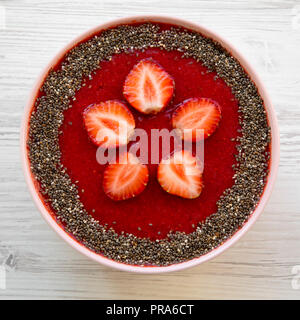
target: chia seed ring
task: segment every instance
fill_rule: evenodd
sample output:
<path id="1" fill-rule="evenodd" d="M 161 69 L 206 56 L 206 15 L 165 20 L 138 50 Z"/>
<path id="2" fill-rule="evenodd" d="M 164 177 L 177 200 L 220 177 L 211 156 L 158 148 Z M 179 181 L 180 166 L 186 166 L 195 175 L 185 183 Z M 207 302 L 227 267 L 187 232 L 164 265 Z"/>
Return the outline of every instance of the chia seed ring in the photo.
<path id="1" fill-rule="evenodd" d="M 66 56 L 60 70 L 52 70 L 47 77 L 41 89 L 44 95 L 36 100 L 34 109 L 31 113 L 28 140 L 28 150 L 31 170 L 41 187 L 41 191 L 56 215 L 58 223 L 64 225 L 65 230 L 77 240 L 93 251 L 111 259 L 128 264 L 164 266 L 189 260 L 207 253 L 220 245 L 233 235 L 248 219 L 255 208 L 263 192 L 267 179 L 270 154 L 269 150 L 271 138 L 270 129 L 263 101 L 256 87 L 238 61 L 218 43 L 195 32 L 176 27 L 162 32 L 154 22 L 137 25 L 123 25 L 104 31 L 73 48 Z M 241 132 L 238 141 L 236 158 L 238 165 L 234 167 L 235 173 L 233 186 L 225 191 L 217 203 L 218 211 L 199 224 L 194 232 L 187 234 L 182 232 L 170 233 L 166 239 L 152 241 L 146 238 L 139 238 L 131 234 L 119 234 L 96 221 L 88 214 L 80 200 L 76 184 L 72 182 L 60 162 L 60 151 L 58 141 L 64 110 L 70 108 L 76 92 L 84 84 L 84 77 L 92 77 L 100 62 L 111 59 L 112 55 L 133 50 L 142 50 L 151 47 L 156 47 L 166 50 L 176 50 L 182 52 L 183 56 L 194 58 L 216 73 L 230 86 L 239 104 Z"/>

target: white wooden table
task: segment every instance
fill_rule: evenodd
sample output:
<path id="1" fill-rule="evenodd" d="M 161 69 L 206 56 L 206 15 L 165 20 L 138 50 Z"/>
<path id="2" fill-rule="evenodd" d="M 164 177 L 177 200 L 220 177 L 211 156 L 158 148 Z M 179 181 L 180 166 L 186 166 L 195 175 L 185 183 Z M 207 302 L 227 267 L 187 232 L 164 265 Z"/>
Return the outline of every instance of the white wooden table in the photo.
<path id="1" fill-rule="evenodd" d="M 236 1 L 150 0 L 87 0 L 83 1 L 75 0 L 0 0 L 0 299 L 15 298 L 25 298 L 144 299 L 156 299 L 263 298 L 300 298 L 300 166 L 300 0 Z M 30 90 L 39 72 L 58 50 L 74 37 L 91 27 L 113 18 L 136 14 L 152 14 L 156 13 L 174 15 L 205 25 L 227 38 L 244 53 L 260 74 L 271 96 L 278 115 L 281 134 L 281 160 L 278 180 L 270 201 L 264 213 L 249 233 L 233 247 L 212 261 L 182 272 L 159 275 L 142 275 L 123 273 L 105 268 L 80 255 L 60 239 L 46 224 L 35 207 L 27 190 L 20 167 L 19 146 L 19 130 L 22 113 Z"/>

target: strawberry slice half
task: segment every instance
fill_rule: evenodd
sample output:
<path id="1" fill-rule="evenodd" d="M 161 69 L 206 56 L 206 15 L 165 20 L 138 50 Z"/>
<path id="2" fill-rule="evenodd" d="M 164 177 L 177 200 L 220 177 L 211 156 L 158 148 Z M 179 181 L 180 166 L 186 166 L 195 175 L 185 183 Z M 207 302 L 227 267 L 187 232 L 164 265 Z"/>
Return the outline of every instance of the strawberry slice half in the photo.
<path id="1" fill-rule="evenodd" d="M 141 193 L 145 189 L 148 182 L 149 175 L 148 171 L 148 167 L 140 162 L 138 158 L 131 153 L 124 153 L 119 159 L 118 163 L 108 165 L 104 172 L 103 185 L 103 189 L 106 195 L 115 201 L 124 200 L 134 197 Z"/>
<path id="2" fill-rule="evenodd" d="M 125 104 L 117 100 L 111 100 L 90 106 L 84 110 L 83 115 L 84 124 L 90 138 L 97 145 L 106 148 L 116 147 L 127 144 L 133 134 L 134 134 L 135 122 L 134 118 L 132 114 Z"/>
<path id="3" fill-rule="evenodd" d="M 146 114 L 153 113 L 157 113 L 167 106 L 172 97 L 174 90 L 174 80 L 160 65 L 150 58 L 142 60 L 134 66 L 126 78 L 123 89 L 124 98 L 136 109 L 141 112 Z"/>
<path id="4" fill-rule="evenodd" d="M 206 98 L 190 98 L 192 99 L 185 100 L 175 111 L 172 116 L 172 124 L 174 128 L 178 129 L 177 131 L 182 139 L 195 142 L 199 140 L 203 137 L 205 139 L 211 135 L 215 131 L 219 124 L 221 117 L 221 110 L 219 105 L 214 101 L 210 99 Z M 203 136 L 198 134 L 200 133 L 196 131 L 203 129 Z"/>
<path id="5" fill-rule="evenodd" d="M 200 168 L 197 163 L 196 159 L 190 152 L 186 151 L 176 151 L 171 157 L 167 159 L 163 159 L 160 163 L 158 167 L 158 173 L 157 175 L 158 181 L 162 188 L 167 192 L 171 194 L 179 196 L 184 198 L 191 199 L 197 198 L 201 193 L 203 187 L 202 178 L 202 174 Z"/>

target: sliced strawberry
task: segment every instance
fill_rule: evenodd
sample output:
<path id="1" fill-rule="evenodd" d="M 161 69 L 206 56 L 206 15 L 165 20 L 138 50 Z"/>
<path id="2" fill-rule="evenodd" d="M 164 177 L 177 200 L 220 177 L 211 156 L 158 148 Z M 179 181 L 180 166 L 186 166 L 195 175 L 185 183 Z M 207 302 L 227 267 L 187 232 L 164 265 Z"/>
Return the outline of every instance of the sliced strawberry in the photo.
<path id="1" fill-rule="evenodd" d="M 203 187 L 202 180 L 202 176 L 200 168 L 197 163 L 196 159 L 190 152 L 186 151 L 177 151 L 171 157 L 167 159 L 163 159 L 160 163 L 158 167 L 158 181 L 163 189 L 169 193 L 175 195 L 179 196 L 184 198 L 191 199 L 199 197 Z"/>
<path id="2" fill-rule="evenodd" d="M 83 113 L 83 118 L 86 129 L 90 138 L 97 145 L 106 148 L 115 147 L 127 144 L 131 136 L 133 135 L 135 126 L 135 121 L 133 116 L 129 109 L 122 102 L 115 100 L 109 100 L 86 108 Z"/>
<path id="3" fill-rule="evenodd" d="M 108 165 L 104 172 L 103 184 L 103 188 L 106 195 L 112 199 L 117 201 L 119 200 L 123 200 L 134 197 L 141 193 L 145 188 L 148 182 L 149 175 L 147 166 L 141 163 L 138 158 L 131 153 L 125 153 L 119 159 L 118 163 Z"/>
<path id="4" fill-rule="evenodd" d="M 177 108 L 173 114 L 172 119 L 172 126 L 177 129 L 183 140 L 196 141 L 201 139 L 201 135 L 197 134 L 197 130 L 203 130 L 203 137 L 204 139 L 210 136 L 216 129 L 218 125 L 221 118 L 221 110 L 218 104 L 214 101 L 210 99 L 206 98 L 192 98 L 185 101 Z"/>
<path id="5" fill-rule="evenodd" d="M 124 84 L 123 93 L 128 102 L 136 109 L 141 112 L 146 114 L 159 112 L 168 104 L 172 97 L 174 90 L 174 80 L 162 67 L 150 58 L 141 61 L 135 65 L 127 77 Z"/>

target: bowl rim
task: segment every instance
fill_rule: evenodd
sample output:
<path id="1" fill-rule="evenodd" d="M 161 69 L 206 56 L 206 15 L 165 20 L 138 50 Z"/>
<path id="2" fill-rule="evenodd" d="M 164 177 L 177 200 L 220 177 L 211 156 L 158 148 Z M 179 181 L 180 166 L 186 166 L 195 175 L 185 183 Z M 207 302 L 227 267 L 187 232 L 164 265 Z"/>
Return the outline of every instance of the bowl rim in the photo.
<path id="1" fill-rule="evenodd" d="M 24 176 L 31 195 L 36 206 L 45 220 L 57 234 L 76 250 L 91 259 L 103 265 L 119 270 L 140 273 L 149 273 L 149 274 L 183 270 L 202 263 L 215 257 L 223 252 L 239 240 L 251 227 L 262 213 L 265 206 L 270 197 L 276 179 L 279 163 L 280 144 L 279 137 L 279 131 L 275 111 L 272 105 L 271 100 L 261 80 L 253 68 L 242 54 L 230 43 L 218 34 L 198 24 L 176 17 L 165 15 L 135 15 L 111 20 L 88 30 L 74 39 L 59 51 L 43 70 L 37 79 L 29 96 L 24 112 L 21 126 L 20 137 L 21 157 Z M 27 140 L 29 125 L 29 121 L 33 105 L 41 85 L 48 74 L 52 66 L 56 64 L 65 54 L 68 51 L 80 42 L 93 35 L 105 29 L 114 27 L 121 24 L 138 23 L 141 22 L 158 22 L 174 24 L 200 33 L 207 37 L 217 41 L 234 57 L 237 59 L 255 84 L 263 100 L 271 130 L 271 152 L 270 169 L 267 182 L 259 202 L 253 212 L 243 226 L 222 244 L 206 254 L 181 263 L 164 266 L 150 266 L 130 265 L 112 260 L 94 252 L 78 242 L 61 227 L 57 223 L 54 218 L 52 213 L 47 208 L 35 186 L 36 182 L 31 172 L 28 156 Z"/>

